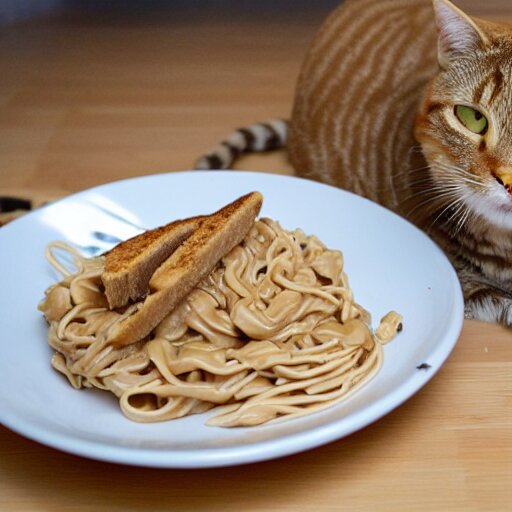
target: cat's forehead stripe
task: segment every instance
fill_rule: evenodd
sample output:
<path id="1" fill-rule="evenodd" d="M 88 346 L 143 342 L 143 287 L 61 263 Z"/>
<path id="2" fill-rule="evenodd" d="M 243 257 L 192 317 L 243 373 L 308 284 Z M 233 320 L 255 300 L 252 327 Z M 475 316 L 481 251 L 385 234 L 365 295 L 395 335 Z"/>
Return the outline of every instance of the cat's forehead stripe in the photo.
<path id="1" fill-rule="evenodd" d="M 502 90 L 504 83 L 504 78 L 503 74 L 499 68 L 498 68 L 494 71 L 493 76 L 493 78 L 494 88 L 489 99 L 489 104 L 492 104 Z"/>
<path id="2" fill-rule="evenodd" d="M 506 84 L 503 72 L 498 67 L 487 74 L 474 89 L 472 96 L 472 101 L 475 105 L 492 106 L 502 92 Z"/>
<path id="3" fill-rule="evenodd" d="M 475 89 L 473 96 L 473 101 L 475 104 L 479 104 L 482 100 L 482 98 L 486 89 L 490 84 L 493 78 L 491 73 L 483 79 Z"/>

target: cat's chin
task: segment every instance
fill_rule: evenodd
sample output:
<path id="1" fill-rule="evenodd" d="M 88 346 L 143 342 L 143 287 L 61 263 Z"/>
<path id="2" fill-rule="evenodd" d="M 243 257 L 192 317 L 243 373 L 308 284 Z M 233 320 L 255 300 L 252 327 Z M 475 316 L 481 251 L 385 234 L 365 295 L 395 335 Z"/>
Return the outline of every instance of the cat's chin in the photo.
<path id="1" fill-rule="evenodd" d="M 471 212 L 482 221 L 496 228 L 503 230 L 512 231 L 512 195 L 504 191 L 502 187 L 497 190 L 492 187 L 488 194 L 482 195 L 471 195 L 465 198 L 465 202 Z"/>

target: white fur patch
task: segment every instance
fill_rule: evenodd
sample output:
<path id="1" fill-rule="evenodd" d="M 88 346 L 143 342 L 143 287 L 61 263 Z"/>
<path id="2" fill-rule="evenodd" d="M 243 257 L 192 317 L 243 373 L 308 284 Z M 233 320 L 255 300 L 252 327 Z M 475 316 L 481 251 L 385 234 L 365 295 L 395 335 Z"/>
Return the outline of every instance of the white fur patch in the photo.
<path id="1" fill-rule="evenodd" d="M 465 196 L 464 201 L 468 208 L 475 213 L 485 219 L 491 224 L 501 229 L 512 230 L 512 198 L 500 184 L 491 182 L 486 188 L 485 193 L 469 194 Z"/>
<path id="2" fill-rule="evenodd" d="M 489 299 L 482 302 L 471 302 L 466 304 L 465 309 L 465 314 L 466 318 L 470 318 L 486 322 L 491 322 L 493 323 L 497 321 L 503 308 L 502 307 L 498 307 Z"/>

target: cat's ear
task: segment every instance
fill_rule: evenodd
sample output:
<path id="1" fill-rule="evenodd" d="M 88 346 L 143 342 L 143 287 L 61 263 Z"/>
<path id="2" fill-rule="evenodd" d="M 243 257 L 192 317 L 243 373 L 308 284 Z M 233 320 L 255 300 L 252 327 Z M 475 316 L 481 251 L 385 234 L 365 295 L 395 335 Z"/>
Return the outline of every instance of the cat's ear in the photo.
<path id="1" fill-rule="evenodd" d="M 433 5 L 435 13 L 438 32 L 438 60 L 441 67 L 445 68 L 458 58 L 465 55 L 471 55 L 474 51 L 487 45 L 488 41 L 485 35 L 472 19 L 448 0 L 433 0 Z"/>

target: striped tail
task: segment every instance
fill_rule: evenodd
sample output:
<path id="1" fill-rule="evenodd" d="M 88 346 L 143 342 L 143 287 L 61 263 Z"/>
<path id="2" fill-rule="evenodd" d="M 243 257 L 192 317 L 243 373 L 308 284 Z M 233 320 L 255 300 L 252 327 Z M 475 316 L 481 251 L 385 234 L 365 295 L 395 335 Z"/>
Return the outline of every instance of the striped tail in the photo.
<path id="1" fill-rule="evenodd" d="M 246 152 L 259 152 L 272 150 L 281 148 L 286 145 L 288 130 L 288 125 L 287 121 L 281 120 L 272 120 L 265 123 L 257 123 L 250 126 L 238 129 L 233 132 L 215 148 L 198 159 L 195 164 L 194 168 L 199 170 L 226 169 L 231 167 L 233 163 L 240 154 Z"/>

